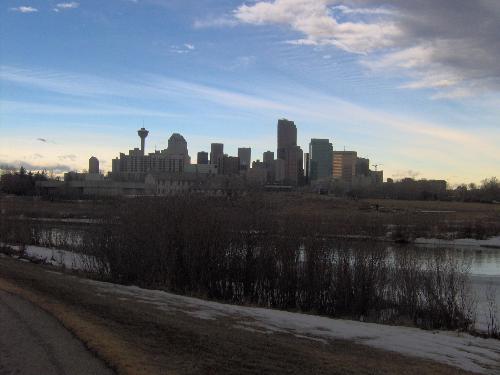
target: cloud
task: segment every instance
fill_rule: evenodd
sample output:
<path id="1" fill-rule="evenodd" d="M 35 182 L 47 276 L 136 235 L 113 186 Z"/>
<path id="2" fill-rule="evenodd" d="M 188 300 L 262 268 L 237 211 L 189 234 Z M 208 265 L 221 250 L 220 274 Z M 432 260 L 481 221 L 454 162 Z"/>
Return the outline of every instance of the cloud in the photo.
<path id="1" fill-rule="evenodd" d="M 102 96 L 113 96 L 126 97 L 130 96 L 128 92 L 139 89 L 137 85 L 101 78 L 89 75 L 76 75 L 54 71 L 18 68 L 9 66 L 0 66 L 0 80 L 30 87 L 72 96 L 85 96 L 89 97 Z"/>
<path id="2" fill-rule="evenodd" d="M 260 92 L 250 91 L 238 91 L 173 79 L 162 75 L 136 75 L 128 81 L 116 81 L 101 77 L 46 71 L 9 68 L 10 73 L 6 78 L 13 82 L 19 82 L 32 88 L 41 88 L 66 95 L 92 97 L 96 102 L 105 99 L 110 95 L 115 96 L 142 99 L 148 98 L 159 103 L 169 103 L 173 100 L 180 99 L 194 103 L 202 102 L 215 104 L 242 113 L 263 113 L 272 118 L 278 116 L 289 116 L 293 118 L 301 118 L 313 123 L 331 123 L 332 119 L 339 118 L 359 124 L 367 124 L 365 131 L 375 131 L 379 133 L 398 133 L 398 137 L 405 137 L 412 140 L 419 139 L 428 143 L 438 142 L 460 150 L 465 147 L 470 150 L 476 149 L 490 160 L 499 160 L 498 149 L 492 142 L 497 135 L 484 136 L 476 131 L 455 129 L 449 125 L 408 117 L 358 105 L 338 98 L 302 88 L 282 87 L 277 91 L 267 89 Z M 8 102 L 6 107 L 10 114 L 26 110 L 43 113 L 93 113 L 101 111 L 112 113 L 120 112 L 121 108 L 101 108 L 102 104 L 89 103 L 86 108 L 51 106 L 30 103 L 26 106 L 22 103 Z M 152 116 L 164 115 L 160 112 L 150 112 L 146 110 L 140 110 L 136 113 L 148 113 Z M 71 87 L 66 85 L 71 81 Z M 292 92 L 301 94 L 287 94 Z"/>
<path id="3" fill-rule="evenodd" d="M 257 58 L 254 56 L 239 56 L 234 59 L 226 64 L 222 64 L 221 63 L 220 68 L 230 71 L 234 71 L 244 69 L 246 69 L 256 64 Z"/>
<path id="4" fill-rule="evenodd" d="M 194 21 L 193 26 L 195 29 L 209 28 L 234 27 L 234 26 L 238 25 L 238 21 L 234 18 L 230 16 L 224 16 L 220 17 L 210 17 L 202 19 L 198 19 Z"/>
<path id="5" fill-rule="evenodd" d="M 194 50 L 195 50 L 195 46 L 193 44 L 185 43 L 184 44 L 180 46 L 176 45 L 171 45 L 170 47 L 170 51 L 171 53 L 184 54 L 191 52 Z"/>
<path id="6" fill-rule="evenodd" d="M 364 54 L 380 48 L 392 47 L 401 32 L 394 22 L 380 17 L 375 21 L 370 22 L 349 20 L 341 21 L 335 14 L 329 6 L 336 2 L 329 0 L 276 0 L 272 2 L 260 1 L 251 5 L 241 5 L 235 10 L 234 15 L 240 22 L 257 25 L 270 24 L 280 24 L 288 26 L 306 37 L 289 41 L 290 43 L 304 45 L 331 45 L 349 52 Z M 380 10 L 373 12 L 380 16 Z M 368 13 L 368 9 L 364 9 L 364 13 Z M 346 7 L 340 8 L 346 11 Z"/>
<path id="7" fill-rule="evenodd" d="M 331 46 L 350 53 L 363 54 L 359 61 L 373 73 L 407 77 L 408 81 L 400 88 L 416 90 L 428 89 L 433 91 L 432 98 L 458 98 L 500 91 L 500 44 L 497 39 L 500 34 L 500 2 L 495 0 L 411 0 L 276 0 L 272 1 L 257 1 L 249 5 L 244 4 L 234 9 L 234 18 L 241 23 L 255 25 L 274 24 L 288 27 L 301 36 L 286 42 L 299 46 Z"/>
<path id="8" fill-rule="evenodd" d="M 171 118 L 179 118 L 185 116 L 185 114 L 163 111 L 152 110 L 140 108 L 136 108 L 129 106 L 122 106 L 103 103 L 91 103 L 85 106 L 51 105 L 31 102 L 0 100 L 0 105 L 3 114 L 17 114 L 21 112 L 25 113 L 41 115 L 61 115 L 84 116 L 93 116 L 97 115 L 104 116 L 135 116 L 148 117 Z M 43 140 L 47 142 L 44 138 L 38 138 L 39 141 Z"/>
<path id="9" fill-rule="evenodd" d="M 31 163 L 23 160 L 5 161 L 0 160 L 0 169 L 7 171 L 14 171 L 18 170 L 21 166 L 30 171 L 48 171 L 52 172 L 56 174 L 61 174 L 75 169 L 69 165 L 56 163 L 57 164 L 50 164 Z"/>
<path id="10" fill-rule="evenodd" d="M 371 15 L 392 15 L 396 14 L 395 10 L 381 7 L 376 8 L 354 8 L 343 5 L 339 5 L 329 8 L 334 12 L 339 12 L 344 14 Z"/>
<path id="11" fill-rule="evenodd" d="M 36 142 L 37 141 L 44 143 L 56 144 L 57 143 L 51 140 L 45 139 L 47 138 L 43 138 L 39 137 L 41 138 L 36 138 Z M 0 104 L 1 102 L 3 106 L 3 102 L 0 101 Z M 25 107 L 24 109 L 23 107 L 23 113 L 24 111 Z"/>
<path id="12" fill-rule="evenodd" d="M 38 12 L 38 9 L 30 6 L 20 6 L 18 7 L 14 7 L 10 8 L 11 11 L 23 13 L 31 13 Z"/>
<path id="13" fill-rule="evenodd" d="M 55 6 L 54 10 L 57 11 L 62 10 L 66 10 L 78 8 L 80 4 L 77 2 L 67 2 L 63 3 L 59 3 Z"/>
<path id="14" fill-rule="evenodd" d="M 256 85 L 231 89 L 175 79 L 163 75 L 135 74 L 127 79 L 114 80 L 98 76 L 46 70 L 11 67 L 7 69 L 0 69 L 0 79 L 25 86 L 35 92 L 40 89 L 60 94 L 65 100 L 59 100 L 57 105 L 10 101 L 1 101 L 2 110 L 15 118 L 16 113 L 32 113 L 50 115 L 51 120 L 57 120 L 58 115 L 82 115 L 103 114 L 162 117 L 180 115 L 151 110 L 152 106 L 132 108 L 109 104 L 110 100 L 126 97 L 141 103 L 145 101 L 160 107 L 167 107 L 178 100 L 202 108 L 210 108 L 210 112 L 232 117 L 228 124 L 257 118 L 261 121 L 269 121 L 270 127 L 274 118 L 287 117 L 295 120 L 301 129 L 302 145 L 306 144 L 306 138 L 318 136 L 335 138 L 335 145 L 351 144 L 353 148 L 362 149 L 375 160 L 388 164 L 385 169 L 389 176 L 395 170 L 406 170 L 405 165 L 413 165 L 423 171 L 426 162 L 425 173 L 429 177 L 429 170 L 434 170 L 433 177 L 438 177 L 442 170 L 479 181 L 482 175 L 491 175 L 500 161 L 497 144 L 500 134 L 497 128 L 475 126 L 476 117 L 465 118 L 461 123 L 473 124 L 459 129 L 453 121 L 437 122 L 426 120 L 426 115 L 410 116 L 395 112 L 391 113 L 368 106 L 360 105 L 327 94 L 290 83 L 274 87 Z M 73 154 L 74 150 L 59 143 L 60 149 L 55 156 L 55 165 L 63 160 L 56 157 Z M 183 112 L 184 119 L 189 119 L 193 114 Z M 38 142 L 54 143 L 41 137 Z M 31 143 L 24 153 L 32 153 Z M 441 163 L 439 171 L 435 163 Z M 10 73 L 2 75 L 6 70 Z"/>
<path id="15" fill-rule="evenodd" d="M 60 161 L 64 161 L 68 160 L 73 162 L 76 161 L 77 157 L 76 155 L 72 154 L 68 154 L 66 155 L 62 155 L 58 156 L 58 158 Z"/>

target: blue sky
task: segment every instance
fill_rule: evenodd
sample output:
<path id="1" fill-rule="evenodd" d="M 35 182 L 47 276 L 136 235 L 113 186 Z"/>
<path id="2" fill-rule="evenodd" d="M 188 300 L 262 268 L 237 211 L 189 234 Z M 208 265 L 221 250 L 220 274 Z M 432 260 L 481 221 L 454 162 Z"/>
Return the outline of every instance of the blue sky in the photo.
<path id="1" fill-rule="evenodd" d="M 66 2 L 46 0 L 3 0 L 0 9 L 0 163 L 62 170 L 86 168 L 90 155 L 99 157 L 103 169 L 109 169 L 112 158 L 140 144 L 135 131 L 143 125 L 150 130 L 147 149 L 164 148 L 172 132 L 183 133 L 194 161 L 198 151 L 209 150 L 210 142 L 223 142 L 227 153 L 236 154 L 238 147 L 252 146 L 252 159 L 260 159 L 263 151 L 276 149 L 276 119 L 289 118 L 297 123 L 300 144 L 305 151 L 311 138 L 329 138 L 336 149 L 349 149 L 382 165 L 387 177 L 447 178 L 451 183 L 477 181 L 500 173 L 500 74 L 497 29 L 460 27 L 462 11 L 476 23 L 500 25 L 500 7 L 494 1 L 478 0 L 472 13 L 466 1 L 454 1 L 455 7 L 434 6 L 427 0 L 419 0 L 416 9 L 403 1 L 349 0 L 286 0 L 266 1 L 200 0 L 196 1 L 124 0 Z"/>

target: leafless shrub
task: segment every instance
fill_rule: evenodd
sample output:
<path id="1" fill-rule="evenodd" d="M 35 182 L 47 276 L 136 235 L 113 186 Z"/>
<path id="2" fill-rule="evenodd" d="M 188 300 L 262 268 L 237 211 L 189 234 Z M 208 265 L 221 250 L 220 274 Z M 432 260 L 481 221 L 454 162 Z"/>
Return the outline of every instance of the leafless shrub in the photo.
<path id="1" fill-rule="evenodd" d="M 425 328 L 470 329 L 474 321 L 475 306 L 469 291 L 468 270 L 448 256 L 429 253 L 424 257 L 409 250 L 395 251 L 388 250 L 386 244 L 371 240 L 359 241 L 347 240 L 348 235 L 357 235 L 361 238 L 383 238 L 388 229 L 392 230 L 393 239 L 404 242 L 429 232 L 445 230 L 449 225 L 437 218 L 414 217 L 405 211 L 379 216 L 379 212 L 368 215 L 363 211 L 343 211 L 337 215 L 292 209 L 281 211 L 275 201 L 259 195 L 250 194 L 244 197 L 230 198 L 210 198 L 192 195 L 163 198 L 139 198 L 109 201 L 100 209 L 99 224 L 86 226 L 82 231 L 74 227 L 48 228 L 44 224 L 26 220 L 0 220 L 0 237 L 4 242 L 36 244 L 47 247 L 71 249 L 82 253 L 81 263 L 85 269 L 100 278 L 121 283 L 163 288 L 176 292 L 236 303 L 305 311 L 336 317 L 349 317 L 364 320 L 411 324 Z"/>
<path id="2" fill-rule="evenodd" d="M 452 258 L 448 253 L 440 252 L 429 256 L 423 275 L 423 287 L 422 291 L 423 295 L 424 307 L 419 315 L 423 326 L 429 328 L 440 328 L 459 329 L 467 331 L 473 328 L 474 320 L 474 313 L 475 309 L 470 301 L 468 271 L 468 265 L 462 263 Z"/>
<path id="3" fill-rule="evenodd" d="M 460 268 L 449 259 L 432 257 L 424 264 L 412 254 L 390 254 L 383 245 L 367 241 L 355 244 L 330 237 L 321 217 L 308 215 L 307 220 L 295 212 L 276 218 L 265 202 L 250 197 L 234 199 L 206 199 L 202 197 L 187 196 L 161 199 L 138 198 L 115 206 L 101 225 L 94 227 L 84 239 L 82 249 L 95 260 L 89 265 L 102 277 L 118 282 L 165 288 L 177 292 L 237 303 L 314 312 L 331 316 L 341 316 L 373 321 L 410 321 L 415 325 L 427 328 L 469 329 L 473 323 L 467 292 L 467 270 Z"/>
<path id="4" fill-rule="evenodd" d="M 496 299 L 496 289 L 491 284 L 486 288 L 487 313 L 487 336 L 494 338 L 500 338 L 500 330 L 499 311 Z"/>

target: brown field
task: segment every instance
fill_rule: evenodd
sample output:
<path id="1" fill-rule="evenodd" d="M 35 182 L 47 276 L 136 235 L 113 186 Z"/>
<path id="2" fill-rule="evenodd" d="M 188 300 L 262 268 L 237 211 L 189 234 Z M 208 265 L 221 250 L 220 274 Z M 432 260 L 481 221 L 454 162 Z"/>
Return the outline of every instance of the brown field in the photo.
<path id="1" fill-rule="evenodd" d="M 458 238 L 472 237 L 480 239 L 500 234 L 500 204 L 430 201 L 381 200 L 356 200 L 306 193 L 256 193 L 245 196 L 229 198 L 204 198 L 226 215 L 260 215 L 271 216 L 279 221 L 287 218 L 298 222 L 313 223 L 320 226 L 323 233 L 334 236 L 361 236 L 372 239 L 389 239 L 408 242 L 417 237 Z M 124 198 L 116 200 L 49 201 L 38 198 L 5 196 L 0 198 L 0 218 L 41 218 L 64 219 L 100 218 L 113 212 L 115 205 L 126 205 L 131 198 Z M 149 199 L 173 199 L 159 197 Z"/>
<path id="2" fill-rule="evenodd" d="M 364 199 L 356 200 L 306 193 L 261 193 L 251 199 L 264 200 L 275 209 L 284 212 L 295 212 L 326 215 L 333 212 L 340 213 L 361 211 L 366 213 L 371 212 L 377 212 L 375 205 L 379 205 L 378 213 L 382 215 L 400 212 L 426 215 L 420 211 L 455 211 L 446 213 L 448 218 L 466 220 L 483 218 L 500 220 L 500 204 L 436 201 L 416 201 L 381 199 Z M 30 197 L 0 196 L 0 213 L 9 215 L 23 214 L 28 217 L 67 218 L 90 218 L 98 216 L 102 213 L 102 209 L 113 203 L 109 200 L 53 201 Z M 432 215 L 440 216 L 439 212 Z"/>

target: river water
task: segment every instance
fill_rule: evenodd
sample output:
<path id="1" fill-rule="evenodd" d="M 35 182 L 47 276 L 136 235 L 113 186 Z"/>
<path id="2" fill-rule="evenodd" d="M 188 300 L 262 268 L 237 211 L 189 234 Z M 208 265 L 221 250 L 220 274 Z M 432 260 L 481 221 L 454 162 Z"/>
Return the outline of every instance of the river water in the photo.
<path id="1" fill-rule="evenodd" d="M 485 331 L 487 327 L 488 313 L 489 311 L 487 293 L 493 293 L 499 306 L 498 316 L 500 317 L 500 248 L 482 247 L 480 242 L 470 240 L 468 245 L 452 243 L 442 244 L 419 244 L 401 245 L 388 244 L 387 249 L 393 257 L 405 252 L 410 252 L 418 257 L 423 264 L 436 255 L 444 255 L 468 268 L 470 275 L 472 291 L 477 304 L 477 328 Z M 57 247 L 70 250 L 81 245 L 85 229 L 84 227 L 59 226 L 42 229 L 38 231 L 39 237 Z M 59 254 L 59 260 L 68 263 L 67 267 L 72 268 L 73 261 L 77 264 L 82 263 L 78 259 L 71 261 L 71 257 Z M 348 244 L 353 249 L 362 249 L 367 247 L 368 242 L 353 241 Z M 54 250 L 46 249 L 38 249 L 39 255 L 43 257 L 54 258 Z M 494 240 L 500 243 L 500 237 Z M 425 240 L 432 243 L 432 240 Z"/>
<path id="2" fill-rule="evenodd" d="M 456 245 L 452 247 L 446 246 L 417 245 L 413 247 L 417 253 L 419 249 L 434 252 L 443 252 L 457 260 L 462 261 L 470 266 L 470 273 L 474 276 L 500 276 L 500 249 L 492 248 L 487 248 L 476 246 L 458 246 Z"/>

